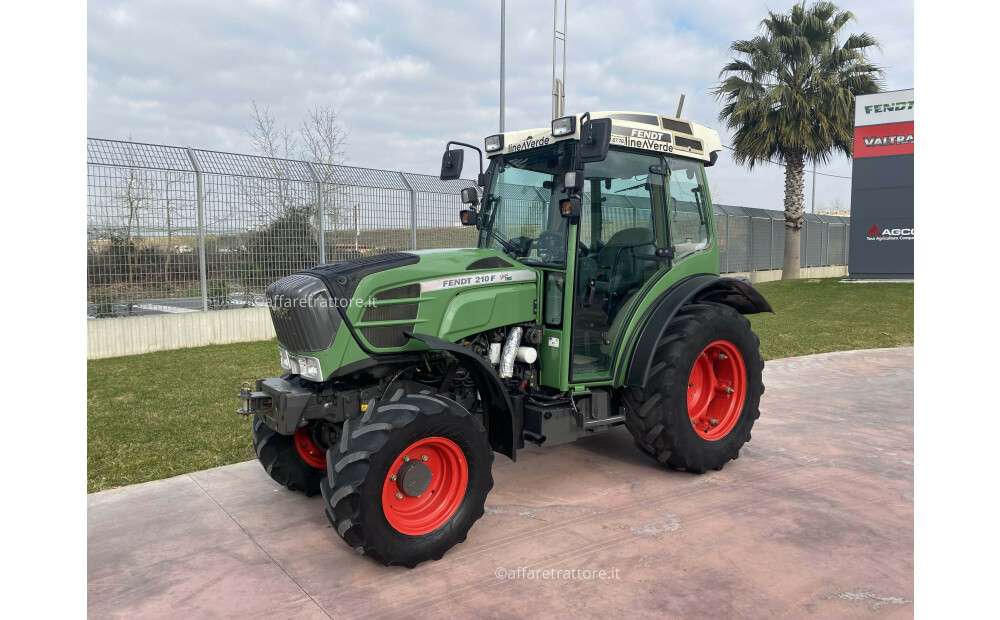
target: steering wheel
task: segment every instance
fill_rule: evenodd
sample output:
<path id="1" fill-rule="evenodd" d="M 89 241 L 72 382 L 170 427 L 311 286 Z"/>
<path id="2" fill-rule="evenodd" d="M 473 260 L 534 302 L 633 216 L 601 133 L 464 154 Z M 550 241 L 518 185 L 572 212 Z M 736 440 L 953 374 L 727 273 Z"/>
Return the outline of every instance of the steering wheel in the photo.
<path id="1" fill-rule="evenodd" d="M 526 236 L 519 236 L 509 240 L 509 242 L 517 248 L 517 253 L 518 257 L 524 257 L 528 255 L 532 245 L 533 239 Z"/>
<path id="2" fill-rule="evenodd" d="M 545 262 L 561 262 L 565 256 L 565 238 L 562 233 L 553 231 L 542 231 L 538 238 L 533 244 L 538 253 L 539 258 Z"/>

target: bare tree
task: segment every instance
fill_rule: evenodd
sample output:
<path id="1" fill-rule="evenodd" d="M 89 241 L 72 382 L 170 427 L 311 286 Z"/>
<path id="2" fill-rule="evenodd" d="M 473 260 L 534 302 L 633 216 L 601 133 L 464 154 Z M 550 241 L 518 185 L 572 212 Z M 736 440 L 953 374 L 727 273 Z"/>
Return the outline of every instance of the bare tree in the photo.
<path id="1" fill-rule="evenodd" d="M 315 107 L 308 112 L 308 117 L 301 123 L 299 130 L 302 142 L 300 156 L 303 160 L 318 164 L 324 164 L 328 166 L 344 164 L 349 160 L 346 151 L 346 142 L 349 132 L 339 121 L 338 114 L 329 106 L 321 108 Z"/>

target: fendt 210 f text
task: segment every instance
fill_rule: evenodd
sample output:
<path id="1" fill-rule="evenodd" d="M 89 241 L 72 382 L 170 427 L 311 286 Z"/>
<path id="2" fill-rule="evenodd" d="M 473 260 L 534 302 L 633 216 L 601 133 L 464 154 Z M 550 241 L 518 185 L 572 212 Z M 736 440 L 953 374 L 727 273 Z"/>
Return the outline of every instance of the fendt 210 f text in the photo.
<path id="1" fill-rule="evenodd" d="M 649 113 L 599 112 L 559 118 L 548 127 L 489 136 L 483 150 L 468 144 L 449 142 L 442 160 L 441 180 L 459 179 L 466 149 L 478 152 L 478 177 L 462 194 L 461 223 L 478 229 L 477 248 L 395 252 L 314 267 L 274 282 L 266 291 L 284 375 L 244 385 L 242 414 L 252 416 L 255 453 L 270 476 L 285 487 L 311 495 L 321 492 L 332 527 L 350 546 L 382 563 L 412 565 L 441 555 L 466 537 L 491 491 L 494 451 L 514 460 L 525 441 L 550 446 L 601 433 L 623 423 L 640 449 L 667 466 L 700 474 L 738 457 L 759 414 L 763 362 L 746 314 L 773 311 L 746 279 L 719 276 L 718 241 L 706 172 L 722 151 L 718 132 L 688 121 Z"/>

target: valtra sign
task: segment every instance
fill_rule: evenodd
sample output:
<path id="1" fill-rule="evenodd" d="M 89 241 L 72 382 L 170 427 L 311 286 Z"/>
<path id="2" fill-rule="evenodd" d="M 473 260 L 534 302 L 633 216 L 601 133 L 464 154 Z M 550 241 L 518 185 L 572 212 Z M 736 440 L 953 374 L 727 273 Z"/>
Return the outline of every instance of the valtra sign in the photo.
<path id="1" fill-rule="evenodd" d="M 854 157 L 858 158 L 910 154 L 914 154 L 914 103 L 913 90 L 908 90 L 866 95 L 858 98 L 855 115 L 854 150 Z"/>

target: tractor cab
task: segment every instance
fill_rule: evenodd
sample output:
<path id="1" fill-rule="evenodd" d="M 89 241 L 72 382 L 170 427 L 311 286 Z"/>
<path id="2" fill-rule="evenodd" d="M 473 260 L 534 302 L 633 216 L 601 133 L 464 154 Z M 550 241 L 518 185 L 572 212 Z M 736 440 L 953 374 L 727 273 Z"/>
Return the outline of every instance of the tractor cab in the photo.
<path id="1" fill-rule="evenodd" d="M 479 228 L 478 247 L 493 249 L 539 271 L 541 314 L 547 337 L 541 345 L 542 383 L 565 389 L 575 383 L 611 379 L 616 360 L 623 355 L 619 333 L 648 295 L 642 293 L 668 272 L 684 265 L 685 271 L 718 273 L 718 262 L 710 197 L 704 168 L 714 164 L 722 147 L 717 132 L 681 119 L 631 112 L 599 112 L 556 119 L 549 128 L 514 131 L 486 137 L 485 152 L 490 164 L 481 176 L 482 198 L 471 191 L 464 196 L 471 208 L 462 212 L 462 223 Z M 451 142 L 443 160 L 442 179 L 457 178 L 461 159 Z"/>

